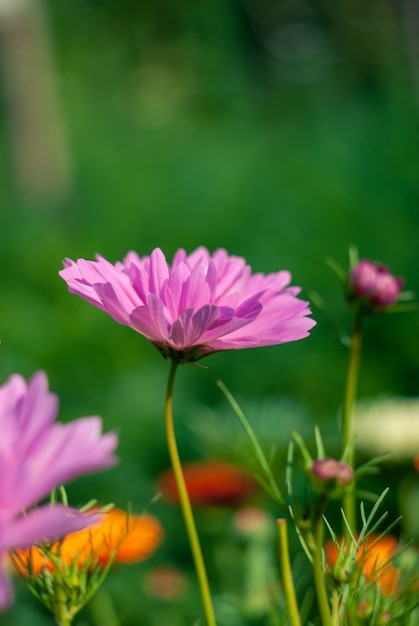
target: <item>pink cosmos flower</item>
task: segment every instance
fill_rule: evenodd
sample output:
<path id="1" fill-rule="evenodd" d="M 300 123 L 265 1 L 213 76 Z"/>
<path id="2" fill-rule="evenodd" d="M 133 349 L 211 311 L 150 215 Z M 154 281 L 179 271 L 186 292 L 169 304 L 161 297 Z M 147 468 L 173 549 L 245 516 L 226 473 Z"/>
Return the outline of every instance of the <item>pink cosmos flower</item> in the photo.
<path id="1" fill-rule="evenodd" d="M 229 255 L 224 249 L 218 249 L 211 255 L 205 247 L 199 247 L 189 255 L 182 249 L 178 250 L 169 266 L 161 249 L 154 249 L 150 256 L 140 257 L 134 252 L 129 252 L 123 261 L 113 265 L 98 255 L 95 261 L 66 259 L 60 275 L 67 283 L 70 292 L 75 293 L 111 315 L 117 322 L 131 327 L 156 345 L 166 358 L 181 362 L 194 361 L 209 353 L 217 351 L 273 345 L 297 340 L 307 336 L 315 321 L 307 316 L 311 313 L 307 302 L 296 298 L 301 288 L 289 286 L 291 276 L 287 270 L 266 275 L 259 273 L 253 274 L 243 258 Z"/>
<path id="2" fill-rule="evenodd" d="M 49 392 L 47 378 L 43 372 L 38 372 L 27 383 L 19 374 L 12 375 L 0 389 L 0 565 L 6 551 L 48 541 L 84 527 L 94 521 L 91 516 L 85 516 L 78 511 L 61 505 L 45 505 L 31 509 L 40 499 L 48 495 L 52 489 L 82 474 L 109 467 L 117 461 L 113 453 L 117 443 L 117 436 L 113 433 L 102 435 L 102 425 L 100 417 L 86 417 L 67 424 L 54 423 L 58 407 L 58 401 L 55 395 Z M 0 567 L 0 610 L 8 608 L 12 599 L 12 590 L 4 570 Z"/>

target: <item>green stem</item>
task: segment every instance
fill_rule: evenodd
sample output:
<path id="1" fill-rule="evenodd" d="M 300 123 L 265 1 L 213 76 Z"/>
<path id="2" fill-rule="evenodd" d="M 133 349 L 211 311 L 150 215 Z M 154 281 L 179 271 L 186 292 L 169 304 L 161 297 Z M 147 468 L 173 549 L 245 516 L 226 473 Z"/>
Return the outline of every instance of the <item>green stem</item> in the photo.
<path id="1" fill-rule="evenodd" d="M 339 594 L 337 589 L 332 590 L 332 621 L 334 626 L 339 626 Z"/>
<path id="2" fill-rule="evenodd" d="M 62 584 L 60 584 L 57 579 L 57 584 L 55 594 L 56 605 L 55 618 L 56 624 L 59 626 L 72 626 L 73 617 L 69 615 L 69 612 L 67 608 L 66 596 L 65 591 Z"/>
<path id="3" fill-rule="evenodd" d="M 313 557 L 313 571 L 316 594 L 319 610 L 322 626 L 334 626 L 331 615 L 328 596 L 326 590 L 324 572 L 322 561 L 322 551 L 324 536 L 324 529 L 323 518 L 321 514 L 319 514 L 316 521 L 314 530 L 315 546 Z"/>
<path id="4" fill-rule="evenodd" d="M 362 343 L 361 339 L 362 313 L 356 312 L 354 319 L 350 348 L 350 352 L 343 408 L 342 417 L 342 446 L 344 451 L 348 447 L 351 441 L 352 433 L 352 417 L 353 407 L 356 396 Z M 343 497 L 343 508 L 346 518 L 353 533 L 356 533 L 356 512 L 355 489 L 355 483 L 353 482 L 350 490 L 346 491 Z M 355 469 L 355 451 L 354 446 L 351 446 L 349 456 L 347 461 L 351 468 Z M 345 524 L 344 532 L 347 537 L 348 532 Z"/>
<path id="5" fill-rule="evenodd" d="M 167 387 L 165 407 L 165 418 L 167 442 L 172 466 L 179 494 L 179 497 L 188 536 L 199 584 L 205 617 L 208 626 L 216 626 L 215 618 L 211 598 L 206 570 L 195 524 L 193 516 L 192 509 L 183 474 L 176 441 L 173 422 L 173 392 L 175 376 L 177 369 L 177 363 L 173 361 L 171 364 Z"/>
<path id="6" fill-rule="evenodd" d="M 287 602 L 287 608 L 291 626 L 301 626 L 301 621 L 298 608 L 290 563 L 286 520 L 284 519 L 278 519 L 277 522 L 279 542 L 279 549 L 280 565 L 285 595 Z"/>

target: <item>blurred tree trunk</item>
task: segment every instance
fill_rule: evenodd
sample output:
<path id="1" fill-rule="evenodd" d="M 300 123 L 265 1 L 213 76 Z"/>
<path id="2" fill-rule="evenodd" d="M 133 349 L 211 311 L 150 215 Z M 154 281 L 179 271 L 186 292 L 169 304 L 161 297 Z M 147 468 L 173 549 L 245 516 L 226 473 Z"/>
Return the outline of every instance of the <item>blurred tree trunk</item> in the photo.
<path id="1" fill-rule="evenodd" d="M 70 167 L 56 95 L 52 57 L 45 12 L 42 0 L 0 0 L 0 50 L 1 54 L 3 91 L 12 152 L 17 186 L 22 195 L 29 200 L 51 203 L 62 199 L 68 194 L 70 187 Z"/>
<path id="2" fill-rule="evenodd" d="M 416 97 L 419 103 L 419 3 L 415 0 L 402 0 L 401 4 L 402 8 L 403 20 L 406 33 L 407 45 L 407 49 L 409 60 L 409 67 L 413 86 L 415 90 Z"/>
<path id="3" fill-rule="evenodd" d="M 343 60 L 345 73 L 349 76 L 366 91 L 382 90 L 396 93 L 407 86 L 409 81 L 407 63 L 407 58 L 401 8 L 397 0 L 339 0 L 334 3 L 326 3 L 324 11 L 330 21 L 331 31 L 334 35 L 335 44 L 340 51 Z"/>

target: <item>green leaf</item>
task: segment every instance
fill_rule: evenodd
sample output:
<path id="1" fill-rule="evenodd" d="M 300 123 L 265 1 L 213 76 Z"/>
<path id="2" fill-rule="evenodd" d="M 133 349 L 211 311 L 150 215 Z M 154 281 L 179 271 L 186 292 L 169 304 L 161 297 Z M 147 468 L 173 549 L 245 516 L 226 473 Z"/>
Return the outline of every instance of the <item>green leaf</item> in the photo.
<path id="1" fill-rule="evenodd" d="M 248 439 L 247 444 L 257 464 L 261 475 L 266 483 L 269 487 L 268 493 L 284 508 L 286 508 L 286 504 L 281 492 L 273 475 L 271 468 L 261 447 L 253 430 L 240 407 L 228 389 L 221 381 L 217 381 L 217 385 L 222 391 L 242 425 L 247 435 Z"/>

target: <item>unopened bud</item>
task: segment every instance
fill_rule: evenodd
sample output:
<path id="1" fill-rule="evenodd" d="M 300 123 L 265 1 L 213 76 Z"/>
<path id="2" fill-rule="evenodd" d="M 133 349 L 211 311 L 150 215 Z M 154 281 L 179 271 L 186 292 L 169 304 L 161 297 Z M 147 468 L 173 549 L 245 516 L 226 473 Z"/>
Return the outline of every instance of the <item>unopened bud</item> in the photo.
<path id="1" fill-rule="evenodd" d="M 371 304 L 376 307 L 385 307 L 395 303 L 397 300 L 400 292 L 403 287 L 404 281 L 400 278 L 396 277 L 386 270 L 384 269 L 377 273 L 375 286 L 370 295 Z"/>
<path id="2" fill-rule="evenodd" d="M 324 459 L 318 459 L 314 461 L 311 468 L 311 472 L 315 478 L 325 483 L 332 481 L 336 481 L 337 484 L 342 486 L 346 485 L 352 481 L 354 477 L 354 471 L 347 463 L 330 458 L 326 458 Z"/>
<path id="3" fill-rule="evenodd" d="M 359 262 L 352 270 L 350 277 L 350 285 L 354 294 L 357 296 L 362 297 L 366 296 L 371 293 L 375 285 L 377 272 L 377 266 L 371 261 L 364 259 Z"/>
<path id="4" fill-rule="evenodd" d="M 396 302 L 404 284 L 403 279 L 395 276 L 383 265 L 375 263 L 367 259 L 363 259 L 352 269 L 349 280 L 349 288 L 352 298 L 361 299 L 372 308 L 384 308 L 390 306 Z"/>

